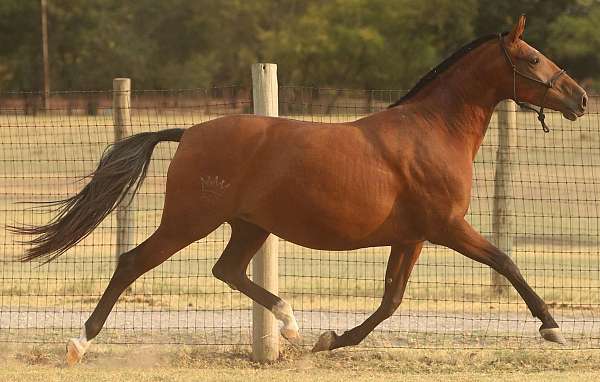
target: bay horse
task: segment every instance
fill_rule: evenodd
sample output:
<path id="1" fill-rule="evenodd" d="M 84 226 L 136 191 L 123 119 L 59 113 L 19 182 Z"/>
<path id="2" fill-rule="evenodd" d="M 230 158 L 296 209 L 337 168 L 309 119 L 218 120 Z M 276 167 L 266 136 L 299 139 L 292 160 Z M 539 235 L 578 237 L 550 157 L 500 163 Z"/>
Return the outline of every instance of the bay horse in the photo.
<path id="1" fill-rule="evenodd" d="M 584 115 L 588 96 L 576 82 L 542 54 L 522 40 L 526 17 L 521 16 L 511 32 L 484 36 L 463 47 L 422 78 L 413 89 L 387 109 L 349 123 L 315 123 L 250 115 L 225 116 L 185 129 L 172 129 L 137 134 L 115 143 L 103 155 L 89 183 L 77 195 L 53 203 L 59 213 L 46 225 L 11 228 L 18 233 L 33 235 L 23 261 L 41 258 L 49 262 L 85 238 L 126 196 L 134 194 L 145 177 L 154 147 L 161 141 L 180 142 L 168 170 L 164 207 L 159 228 L 141 244 L 120 256 L 113 276 L 79 336 L 67 343 L 67 361 L 71 364 L 79 361 L 101 329 L 121 293 L 139 277 L 191 243 L 208 235 L 223 223 L 229 223 L 233 232 L 225 249 L 212 270 L 213 275 L 271 311 L 283 323 L 282 336 L 291 340 L 298 338 L 299 329 L 290 304 L 251 281 L 246 274 L 247 265 L 270 233 L 302 246 L 320 250 L 348 250 L 377 246 L 392 247 L 384 277 L 384 294 L 379 308 L 360 325 L 339 335 L 329 330 L 321 335 L 312 351 L 330 350 L 360 343 L 375 327 L 395 312 L 402 300 L 408 278 L 426 240 L 452 249 L 471 259 L 487 265 L 506 277 L 519 293 L 533 315 L 541 321 L 540 334 L 545 340 L 564 343 L 560 330 L 544 301 L 532 290 L 511 258 L 482 237 L 465 219 L 471 196 L 473 163 L 497 103 L 506 98 L 539 106 L 538 115 L 543 122 L 543 107 L 558 111 L 570 121 Z"/>

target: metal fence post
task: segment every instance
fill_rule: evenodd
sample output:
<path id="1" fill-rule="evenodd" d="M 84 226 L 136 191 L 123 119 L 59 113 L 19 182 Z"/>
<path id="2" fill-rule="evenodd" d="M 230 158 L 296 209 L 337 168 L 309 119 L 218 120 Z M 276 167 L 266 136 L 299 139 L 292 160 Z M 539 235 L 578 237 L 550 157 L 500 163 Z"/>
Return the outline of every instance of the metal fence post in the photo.
<path id="1" fill-rule="evenodd" d="M 126 137 L 131 133 L 131 80 L 128 78 L 115 78 L 113 81 L 113 110 L 112 110 L 114 129 L 114 140 L 117 141 Z M 116 256 L 117 262 L 120 255 L 128 250 L 129 246 L 133 244 L 134 229 L 133 222 L 133 214 L 130 206 L 119 206 L 116 211 L 116 224 L 117 228 L 116 247 Z"/>
<path id="2" fill-rule="evenodd" d="M 253 359 L 260 362 L 276 360 L 279 355 L 279 334 L 277 328 L 277 322 L 272 313 L 257 303 L 253 303 L 253 325 L 252 348 Z M 258 115 L 278 117 L 278 97 L 277 64 L 258 63 L 252 65 L 253 103 L 254 107 L 254 113 Z M 278 294 L 278 238 L 272 234 L 267 239 L 253 260 L 253 281 L 272 293 Z"/>
<path id="3" fill-rule="evenodd" d="M 512 153 L 516 144 L 516 104 L 511 100 L 506 100 L 501 103 L 498 109 L 498 147 L 496 155 L 496 167 L 494 187 L 493 214 L 492 230 L 493 232 L 493 241 L 498 248 L 510 256 L 512 255 L 513 239 L 514 226 L 515 226 L 511 194 L 510 190 L 512 174 Z M 509 281 L 504 277 L 492 269 L 491 278 L 492 293 L 498 295 L 507 294 L 509 289 Z"/>

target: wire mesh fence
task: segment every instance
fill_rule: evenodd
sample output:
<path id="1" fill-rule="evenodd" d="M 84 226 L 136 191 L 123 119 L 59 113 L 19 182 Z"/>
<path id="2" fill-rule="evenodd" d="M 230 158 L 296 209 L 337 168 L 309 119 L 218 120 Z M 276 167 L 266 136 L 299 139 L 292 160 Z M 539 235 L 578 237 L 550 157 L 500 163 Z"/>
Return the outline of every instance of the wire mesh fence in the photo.
<path id="1" fill-rule="evenodd" d="M 588 115 L 574 123 L 565 120 L 556 112 L 546 117 L 553 131 L 544 135 L 532 113 L 517 111 L 516 143 L 512 148 L 512 178 L 508 186 L 513 209 L 505 212 L 514 218 L 511 255 L 530 284 L 550 306 L 572 348 L 600 348 L 600 234 L 598 209 L 600 148 L 599 97 L 591 97 Z M 39 112 L 39 94 L 6 94 L 0 97 L 0 174 L 2 181 L 0 212 L 4 226 L 18 223 L 39 224 L 47 221 L 52 214 L 17 202 L 56 200 L 76 193 L 86 181 L 81 177 L 93 171 L 106 145 L 113 142 L 112 92 L 69 92 L 52 94 L 51 110 Z M 496 294 L 489 269 L 447 249 L 427 244 L 410 279 L 402 305 L 394 316 L 384 322 L 361 346 L 373 347 L 539 347 L 538 324 L 514 290 Z M 225 224 L 206 238 L 198 241 L 137 281 L 120 299 L 97 341 L 113 343 L 182 343 L 216 345 L 249 345 L 251 333 L 251 301 L 212 277 L 210 269 L 226 245 L 230 232 Z M 0 342 L 63 342 L 65 338 L 76 335 L 95 306 L 115 267 L 116 220 L 112 214 L 94 233 L 62 257 L 47 265 L 14 261 L 26 248 L 9 232 L 1 230 L 2 247 L 0 277 Z M 343 252 L 311 250 L 280 240 L 280 295 L 292 304 L 307 346 L 324 330 L 344 331 L 362 322 L 379 305 L 389 248 L 374 248 Z M 131 133 L 175 127 L 187 127 L 223 115 L 253 111 L 249 88 L 233 87 L 172 91 L 134 91 L 131 106 Z M 383 109 L 402 95 L 401 91 L 363 91 L 285 86 L 279 88 L 280 116 L 326 123 L 350 121 Z M 149 175 L 133 203 L 132 248 L 143 240 L 159 225 L 167 168 L 177 144 L 161 143 L 154 153 Z M 499 122 L 495 115 L 475 162 L 472 202 L 468 220 L 487 237 L 493 238 L 493 209 Z"/>

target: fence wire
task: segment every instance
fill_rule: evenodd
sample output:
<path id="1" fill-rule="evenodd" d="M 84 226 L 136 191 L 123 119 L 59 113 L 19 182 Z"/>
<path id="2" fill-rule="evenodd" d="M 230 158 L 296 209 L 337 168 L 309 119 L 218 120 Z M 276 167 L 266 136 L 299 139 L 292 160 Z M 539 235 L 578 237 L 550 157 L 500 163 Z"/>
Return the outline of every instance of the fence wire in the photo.
<path id="1" fill-rule="evenodd" d="M 599 245 L 600 138 L 599 97 L 591 97 L 588 114 L 576 122 L 565 121 L 558 113 L 549 113 L 547 120 L 553 132 L 544 135 L 533 113 L 518 111 L 516 144 L 512 149 L 512 178 L 508 188 L 513 209 L 505 212 L 514 218 L 512 256 L 530 285 L 547 301 L 571 348 L 600 348 L 600 254 Z M 69 92 L 52 94 L 51 109 L 43 113 L 38 109 L 39 93 L 0 94 L 0 177 L 0 215 L 4 226 L 18 223 L 41 224 L 51 216 L 16 202 L 56 200 L 74 194 L 86 183 L 80 178 L 93 170 L 106 145 L 113 142 L 112 92 Z M 391 347 L 493 348 L 540 347 L 538 324 L 512 287 L 507 293 L 494 293 L 490 269 L 449 250 L 427 244 L 410 279 L 404 299 L 396 314 L 377 328 L 360 346 L 380 348 Z M 206 238 L 198 241 L 140 279 L 121 297 L 98 338 L 99 343 L 163 343 L 217 345 L 247 345 L 251 339 L 251 301 L 212 277 L 211 268 L 225 246 L 231 233 L 225 224 Z M 0 277 L 0 342 L 60 342 L 78 334 L 109 280 L 115 267 L 116 220 L 112 214 L 93 234 L 52 264 L 44 265 L 14 261 L 26 249 L 13 234 L 1 230 L 2 247 Z M 344 331 L 362 322 L 380 303 L 389 247 L 340 252 L 311 250 L 280 240 L 280 295 L 293 305 L 305 343 L 310 346 L 323 330 Z M 132 133 L 175 127 L 187 127 L 226 114 L 253 112 L 249 89 L 234 87 L 172 91 L 137 91 L 131 96 Z M 347 122 L 384 108 L 404 94 L 400 91 L 363 91 L 285 86 L 279 88 L 280 116 L 319 122 Z M 161 142 L 154 154 L 149 175 L 132 205 L 134 216 L 132 248 L 143 240 L 159 225 L 167 168 L 177 144 Z M 495 115 L 475 162 L 473 193 L 468 219 L 486 237 L 493 238 L 492 221 L 499 124 Z"/>

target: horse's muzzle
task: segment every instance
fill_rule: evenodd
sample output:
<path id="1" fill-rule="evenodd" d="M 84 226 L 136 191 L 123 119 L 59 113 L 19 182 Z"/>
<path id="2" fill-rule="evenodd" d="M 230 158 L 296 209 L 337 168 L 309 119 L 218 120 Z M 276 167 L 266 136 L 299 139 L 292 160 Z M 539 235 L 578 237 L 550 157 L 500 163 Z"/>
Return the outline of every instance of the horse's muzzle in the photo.
<path id="1" fill-rule="evenodd" d="M 584 116 L 588 103 L 588 97 L 585 91 L 582 90 L 580 94 L 574 97 L 573 98 L 573 102 L 569 102 L 566 109 L 561 113 L 565 118 L 569 120 L 574 121 L 578 118 Z"/>

